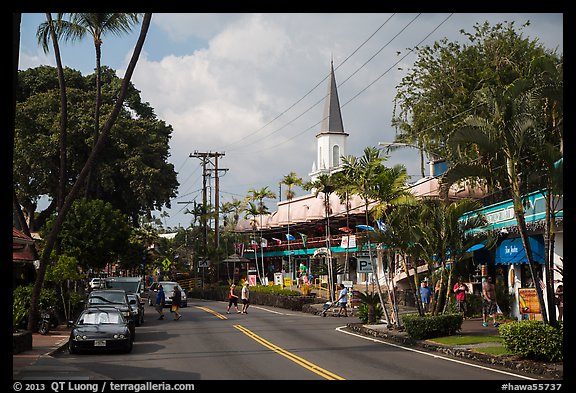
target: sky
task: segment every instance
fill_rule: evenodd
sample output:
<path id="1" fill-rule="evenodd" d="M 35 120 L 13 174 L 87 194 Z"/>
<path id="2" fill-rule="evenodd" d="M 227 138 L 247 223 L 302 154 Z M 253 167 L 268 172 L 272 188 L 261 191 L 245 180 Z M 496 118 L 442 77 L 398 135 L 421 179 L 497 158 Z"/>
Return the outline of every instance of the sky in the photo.
<path id="1" fill-rule="evenodd" d="M 165 227 L 188 227 L 194 217 L 184 212 L 192 206 L 192 201 L 202 202 L 202 176 L 201 159 L 189 156 L 198 153 L 219 153 L 220 203 L 246 197 L 250 190 L 266 187 L 284 200 L 285 186 L 280 185 L 281 179 L 292 171 L 307 182 L 316 159 L 316 136 L 320 130 L 331 62 L 333 62 L 345 133 L 349 133 L 345 155 L 361 156 L 365 148 L 395 140 L 395 131 L 391 125 L 396 88 L 417 58 L 412 48 L 431 44 L 442 39 L 469 44 L 459 30 L 473 33 L 475 23 L 514 21 L 517 28 L 530 20 L 530 25 L 523 30 L 523 36 L 539 40 L 548 49 L 563 53 L 563 13 L 409 13 L 158 13 L 153 15 L 142 53 L 131 80 L 144 101 L 150 104 L 158 117 L 173 127 L 168 161 L 174 165 L 180 185 L 163 222 Z M 53 53 L 45 54 L 37 44 L 36 33 L 39 24 L 45 21 L 45 14 L 22 13 L 19 70 L 45 65 L 55 66 Z M 131 34 L 103 36 L 102 64 L 116 70 L 119 77 L 123 76 L 140 31 L 138 25 Z M 93 74 L 95 66 L 95 53 L 92 39 L 61 44 L 62 63 L 86 75 Z M 385 165 L 404 164 L 413 182 L 421 178 L 418 150 L 408 148 L 392 151 Z M 277 199 L 267 201 L 268 210 L 275 211 Z M 309 193 L 296 186 L 296 197 Z"/>

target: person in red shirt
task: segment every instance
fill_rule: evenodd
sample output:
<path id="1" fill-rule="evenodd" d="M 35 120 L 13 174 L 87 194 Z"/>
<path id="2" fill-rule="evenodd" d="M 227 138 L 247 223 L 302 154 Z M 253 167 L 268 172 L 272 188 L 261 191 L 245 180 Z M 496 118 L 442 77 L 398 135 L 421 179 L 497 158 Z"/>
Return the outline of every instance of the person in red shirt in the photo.
<path id="1" fill-rule="evenodd" d="M 240 310 L 238 308 L 238 296 L 234 293 L 235 285 L 236 284 L 231 284 L 229 291 L 228 298 L 229 301 L 227 309 L 227 313 L 229 313 L 230 308 L 233 304 L 236 309 L 237 313 L 240 313 Z"/>
<path id="2" fill-rule="evenodd" d="M 453 292 L 455 293 L 456 301 L 456 311 L 462 313 L 465 318 L 466 308 L 467 310 L 466 303 L 466 292 L 468 291 L 468 287 L 463 283 L 460 277 L 455 284 L 453 288 Z"/>

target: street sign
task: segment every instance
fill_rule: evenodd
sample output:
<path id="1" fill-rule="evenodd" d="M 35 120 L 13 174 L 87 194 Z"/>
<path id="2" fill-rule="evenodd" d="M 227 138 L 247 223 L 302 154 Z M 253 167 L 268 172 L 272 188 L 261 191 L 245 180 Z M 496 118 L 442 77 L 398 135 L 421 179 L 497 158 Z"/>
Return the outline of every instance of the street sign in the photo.
<path id="1" fill-rule="evenodd" d="M 163 266 L 162 270 L 164 271 L 168 271 L 170 269 L 171 261 L 167 258 L 165 258 L 162 262 L 162 266 Z"/>
<path id="2" fill-rule="evenodd" d="M 372 271 L 372 265 L 370 260 L 368 259 L 362 259 L 358 258 L 357 261 L 357 272 L 362 273 L 371 273 Z"/>
<path id="3" fill-rule="evenodd" d="M 205 268 L 209 267 L 210 263 L 211 262 L 207 259 L 203 260 L 199 260 L 198 262 L 198 266 L 201 268 Z"/>

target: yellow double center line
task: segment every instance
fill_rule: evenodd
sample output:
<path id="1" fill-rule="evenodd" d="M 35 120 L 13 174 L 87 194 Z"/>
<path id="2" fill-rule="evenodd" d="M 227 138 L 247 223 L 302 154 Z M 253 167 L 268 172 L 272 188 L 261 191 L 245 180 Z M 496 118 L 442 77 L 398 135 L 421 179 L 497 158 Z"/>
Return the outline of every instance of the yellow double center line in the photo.
<path id="1" fill-rule="evenodd" d="M 234 327 L 242 332 L 252 339 L 273 351 L 281 355 L 303 367 L 329 380 L 345 380 L 343 378 L 320 367 L 319 367 L 308 361 L 285 350 L 275 345 L 264 339 L 248 329 L 240 325 L 232 325 Z"/>

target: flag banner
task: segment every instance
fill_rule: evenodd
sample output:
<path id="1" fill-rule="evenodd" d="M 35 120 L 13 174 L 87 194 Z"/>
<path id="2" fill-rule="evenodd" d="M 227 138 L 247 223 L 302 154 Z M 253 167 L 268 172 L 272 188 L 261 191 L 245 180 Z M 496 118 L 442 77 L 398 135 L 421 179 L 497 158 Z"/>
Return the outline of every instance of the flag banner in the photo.
<path id="1" fill-rule="evenodd" d="M 285 235 L 287 240 L 293 241 L 296 240 L 294 236 L 290 234 L 287 234 Z"/>
<path id="2" fill-rule="evenodd" d="M 234 243 L 234 252 L 241 257 L 243 257 L 244 251 L 244 244 L 242 243 Z"/>
<path id="3" fill-rule="evenodd" d="M 261 239 L 261 246 L 262 248 L 267 247 L 268 247 L 267 240 L 268 239 L 262 238 Z"/>
<path id="4" fill-rule="evenodd" d="M 256 240 L 252 239 L 250 241 L 251 246 L 253 249 L 257 249 L 257 244 Z"/>
<path id="5" fill-rule="evenodd" d="M 273 238 L 271 239 L 277 243 L 277 245 L 280 245 L 282 243 L 281 239 Z"/>
<path id="6" fill-rule="evenodd" d="M 379 230 L 383 232 L 386 231 L 387 227 L 383 220 L 376 220 L 377 225 Z"/>
<path id="7" fill-rule="evenodd" d="M 307 235 L 303 234 L 304 233 L 299 233 L 300 237 L 301 236 L 303 244 L 303 245 L 306 249 L 307 243 Z"/>

